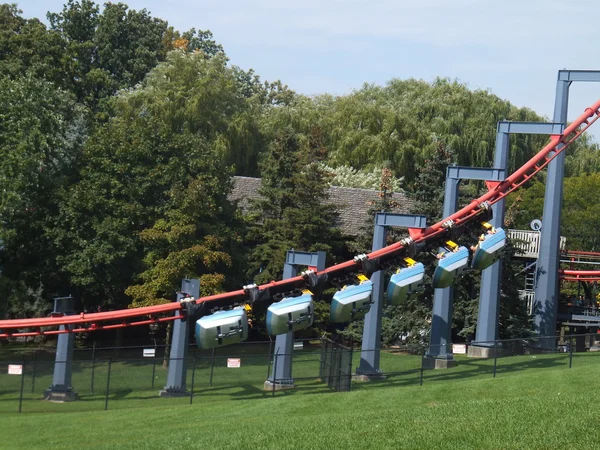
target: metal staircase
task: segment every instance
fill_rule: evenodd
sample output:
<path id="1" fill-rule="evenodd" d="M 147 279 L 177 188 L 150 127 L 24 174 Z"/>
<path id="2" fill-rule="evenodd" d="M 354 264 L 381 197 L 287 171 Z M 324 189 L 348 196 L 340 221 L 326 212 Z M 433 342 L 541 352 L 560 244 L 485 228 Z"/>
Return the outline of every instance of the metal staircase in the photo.
<path id="1" fill-rule="evenodd" d="M 536 275 L 537 261 L 533 261 L 525 266 L 525 267 L 520 273 L 525 275 L 524 280 L 524 289 L 519 290 L 519 294 L 522 299 L 527 302 L 527 308 L 529 315 L 533 314 L 533 306 L 535 294 L 535 285 Z"/>

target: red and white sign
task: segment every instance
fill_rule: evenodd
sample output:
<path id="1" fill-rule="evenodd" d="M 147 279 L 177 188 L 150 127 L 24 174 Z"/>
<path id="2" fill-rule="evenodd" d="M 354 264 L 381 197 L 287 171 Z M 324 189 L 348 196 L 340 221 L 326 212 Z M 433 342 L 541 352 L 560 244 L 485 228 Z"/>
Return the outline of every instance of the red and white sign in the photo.
<path id="1" fill-rule="evenodd" d="M 11 375 L 22 375 L 23 366 L 21 365 L 14 365 L 10 364 L 12 365 L 8 365 L 8 374 Z"/>
<path id="2" fill-rule="evenodd" d="M 227 367 L 230 368 L 240 368 L 241 366 L 241 359 L 239 358 L 228 358 L 227 361 Z"/>

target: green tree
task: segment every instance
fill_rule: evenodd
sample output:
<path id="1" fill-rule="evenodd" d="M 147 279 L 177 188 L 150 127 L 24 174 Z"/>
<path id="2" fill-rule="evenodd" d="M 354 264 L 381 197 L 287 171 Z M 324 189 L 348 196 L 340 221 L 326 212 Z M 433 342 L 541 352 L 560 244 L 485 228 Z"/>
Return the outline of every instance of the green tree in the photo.
<path id="1" fill-rule="evenodd" d="M 600 241 L 596 231 L 600 226 L 600 203 L 595 193 L 600 187 L 600 173 L 580 174 L 580 176 L 568 177 L 564 179 L 564 190 L 561 220 L 561 235 L 567 237 L 567 247 L 574 250 L 600 251 Z M 534 219 L 541 219 L 543 215 L 543 208 L 545 185 L 537 180 L 529 188 L 519 192 L 518 196 L 520 200 L 515 213 L 515 227 L 523 229 L 529 229 L 529 223 Z"/>
<path id="2" fill-rule="evenodd" d="M 141 306 L 169 301 L 183 277 L 200 278 L 201 295 L 210 295 L 221 291 L 226 287 L 232 287 L 232 280 L 236 280 L 241 286 L 241 277 L 231 269 L 239 271 L 242 266 L 240 257 L 243 253 L 240 236 L 242 223 L 237 211 L 227 198 L 231 188 L 230 173 L 205 145 L 198 145 L 201 150 L 197 152 L 187 162 L 188 178 L 173 185 L 170 194 L 170 205 L 165 215 L 157 220 L 152 227 L 141 231 L 140 236 L 145 252 L 144 265 L 147 269 L 138 276 L 140 284 L 130 286 L 125 293 L 134 299 L 131 306 Z"/>
<path id="3" fill-rule="evenodd" d="M 0 4 L 0 76 L 6 76 L 13 79 L 29 74 L 37 78 L 48 80 L 62 87 L 66 86 L 64 73 L 65 63 L 63 55 L 65 43 L 60 34 L 46 28 L 44 24 L 37 19 L 25 19 L 21 16 L 22 12 L 15 4 Z"/>
<path id="4" fill-rule="evenodd" d="M 7 303 L 0 302 L 6 308 L 24 314 L 40 314 L 47 305 L 46 299 L 59 292 L 63 280 L 55 256 L 58 249 L 54 248 L 52 238 L 54 227 L 53 221 L 59 209 L 58 194 L 62 188 L 73 180 L 79 145 L 76 131 L 70 125 L 77 111 L 70 96 L 49 82 L 28 75 L 12 80 L 0 77 L 0 187 L 0 237 L 3 247 L 0 253 L 1 278 L 3 278 L 1 296 Z"/>
<path id="5" fill-rule="evenodd" d="M 264 107 L 253 95 L 249 98 L 244 95 L 244 86 L 239 82 L 237 69 L 228 67 L 226 57 L 221 53 L 207 60 L 201 52 L 191 54 L 181 50 L 174 50 L 168 54 L 166 60 L 150 72 L 142 84 L 130 92 L 123 92 L 119 99 L 132 98 L 126 102 L 118 102 L 116 109 L 133 120 L 136 114 L 148 115 L 159 119 L 169 127 L 172 132 L 186 131 L 203 136 L 227 166 L 234 165 L 236 174 L 245 175 L 257 175 L 257 160 L 265 142 L 259 127 L 258 118 L 262 113 Z"/>
<path id="6" fill-rule="evenodd" d="M 413 205 L 412 213 L 417 214 L 425 215 L 429 224 L 437 223 L 441 218 L 443 206 L 446 177 L 446 169 L 456 161 L 452 151 L 447 148 L 442 142 L 438 142 L 435 150 L 428 159 L 425 160 L 412 187 L 411 196 L 414 202 Z"/>
<path id="7" fill-rule="evenodd" d="M 69 274 L 71 282 L 85 289 L 91 301 L 125 305 L 131 300 L 124 293 L 127 287 L 137 305 L 168 298 L 184 276 L 202 276 L 203 293 L 213 292 L 236 283 L 243 252 L 239 249 L 237 235 L 241 235 L 235 209 L 226 199 L 229 190 L 230 164 L 223 156 L 223 148 L 228 146 L 229 126 L 250 107 L 247 100 L 239 94 L 237 81 L 222 54 L 208 60 L 203 54 L 174 50 L 147 77 L 137 88 L 122 92 L 112 101 L 116 116 L 94 133 L 86 143 L 80 166 L 80 179 L 64 193 L 60 219 L 65 225 L 56 239 L 68 252 L 61 261 Z"/>
<path id="8" fill-rule="evenodd" d="M 143 80 L 148 71 L 156 66 L 163 51 L 163 37 L 167 29 L 167 23 L 160 19 L 152 18 L 146 10 L 137 11 L 131 10 L 123 3 L 106 3 L 102 12 L 97 4 L 88 0 L 68 0 L 61 13 L 49 13 L 48 17 L 52 29 L 59 33 L 67 43 L 65 50 L 71 86 L 79 101 L 96 110 L 101 100 L 112 95 L 119 89 L 130 87 Z"/>
<path id="9" fill-rule="evenodd" d="M 253 249 L 250 254 L 248 275 L 255 278 L 257 282 L 264 282 L 280 279 L 286 251 L 292 249 L 307 251 L 325 250 L 330 254 L 339 252 L 342 244 L 340 231 L 335 225 L 336 214 L 334 206 L 327 204 L 327 185 L 325 175 L 318 164 L 323 151 L 318 130 L 307 136 L 298 132 L 290 125 L 276 131 L 273 139 L 261 161 L 262 183 L 259 193 L 261 197 L 253 202 L 248 237 Z"/>

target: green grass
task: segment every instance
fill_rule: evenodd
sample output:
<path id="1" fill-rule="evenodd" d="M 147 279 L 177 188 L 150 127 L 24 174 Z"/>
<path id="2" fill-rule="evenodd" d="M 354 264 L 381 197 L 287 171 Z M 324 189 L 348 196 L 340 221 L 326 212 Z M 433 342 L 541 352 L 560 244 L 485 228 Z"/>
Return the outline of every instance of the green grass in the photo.
<path id="1" fill-rule="evenodd" d="M 209 366 L 197 362 L 193 406 L 188 399 L 156 399 L 156 390 L 164 384 L 164 370 L 160 369 L 155 391 L 149 388 L 152 367 L 145 363 L 113 363 L 108 411 L 103 411 L 105 397 L 84 392 L 89 386 L 89 367 L 82 365 L 74 376 L 74 384 L 80 392 L 82 400 L 69 404 L 56 404 L 39 401 L 40 394 L 48 384 L 47 379 L 39 385 L 23 404 L 24 414 L 17 414 L 18 398 L 10 392 L 19 377 L 0 376 L 0 448 L 13 449 L 49 448 L 142 449 L 149 448 L 196 449 L 245 448 L 299 449 L 432 448 L 464 449 L 533 448 L 595 448 L 600 438 L 600 430 L 596 426 L 600 396 L 594 388 L 600 364 L 600 354 L 574 354 L 572 370 L 568 368 L 568 354 L 529 355 L 497 359 L 497 378 L 492 378 L 493 360 L 460 359 L 457 367 L 449 370 L 425 371 L 423 387 L 419 385 L 419 371 L 399 373 L 377 383 L 354 383 L 351 393 L 332 393 L 314 377 L 319 364 L 309 352 L 295 356 L 294 373 L 301 378 L 298 389 L 277 394 L 273 397 L 261 389 L 267 367 L 264 354 L 252 359 L 250 352 L 242 357 L 242 369 L 226 369 L 224 362 L 216 364 L 212 387 L 208 385 Z M 388 374 L 419 368 L 419 358 L 383 352 L 381 366 Z M 106 373 L 97 368 L 99 385 L 106 382 Z"/>

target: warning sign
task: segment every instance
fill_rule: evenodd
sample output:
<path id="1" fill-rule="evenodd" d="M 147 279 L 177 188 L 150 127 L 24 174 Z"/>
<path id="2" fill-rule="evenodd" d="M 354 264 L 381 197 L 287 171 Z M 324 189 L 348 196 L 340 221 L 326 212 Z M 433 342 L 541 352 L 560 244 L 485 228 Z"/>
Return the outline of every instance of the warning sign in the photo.
<path id="1" fill-rule="evenodd" d="M 467 346 L 464 344 L 453 344 L 452 350 L 453 354 L 467 354 Z"/>
<path id="2" fill-rule="evenodd" d="M 8 365 L 8 374 L 11 375 L 21 375 L 23 370 L 23 366 L 21 365 L 14 365 L 10 364 L 12 365 Z"/>
<path id="3" fill-rule="evenodd" d="M 230 368 L 240 368 L 241 366 L 241 359 L 239 358 L 228 358 L 227 361 L 227 367 Z"/>

